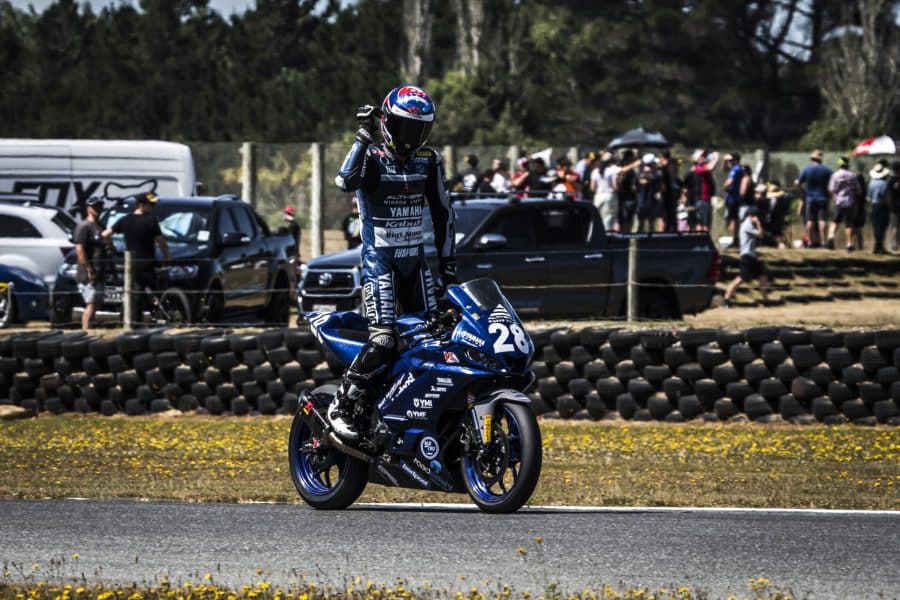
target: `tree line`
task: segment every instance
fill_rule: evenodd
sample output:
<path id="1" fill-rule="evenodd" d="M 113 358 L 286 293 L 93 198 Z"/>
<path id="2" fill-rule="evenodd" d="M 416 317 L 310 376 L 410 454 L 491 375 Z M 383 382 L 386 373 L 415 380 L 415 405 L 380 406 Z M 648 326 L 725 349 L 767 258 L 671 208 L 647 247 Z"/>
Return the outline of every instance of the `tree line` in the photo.
<path id="1" fill-rule="evenodd" d="M 900 0 L 539 0 L 367 0 L 257 0 L 256 7 L 240 15 L 223 16 L 209 7 L 208 0 L 140 0 L 137 6 L 118 4 L 97 9 L 71 0 L 58 0 L 41 13 L 15 8 L 6 0 L 0 0 L 0 73 L 4 73 L 0 103 L 0 137 L 148 138 L 193 141 L 253 140 L 279 142 L 341 139 L 352 129 L 355 106 L 380 101 L 388 89 L 405 82 L 422 84 L 436 98 L 439 120 L 431 141 L 440 144 L 602 144 L 627 128 L 641 126 L 662 130 L 672 142 L 690 145 L 757 145 L 774 148 L 820 145 L 844 147 L 858 139 L 898 128 L 900 68 Z"/>

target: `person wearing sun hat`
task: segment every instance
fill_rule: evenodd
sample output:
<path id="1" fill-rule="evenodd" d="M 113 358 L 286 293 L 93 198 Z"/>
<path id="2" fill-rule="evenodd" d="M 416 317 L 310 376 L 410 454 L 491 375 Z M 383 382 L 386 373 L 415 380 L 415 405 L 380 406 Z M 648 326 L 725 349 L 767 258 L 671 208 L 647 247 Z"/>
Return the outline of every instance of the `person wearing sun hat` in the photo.
<path id="1" fill-rule="evenodd" d="M 867 188 L 867 197 L 871 205 L 871 217 L 874 240 L 873 254 L 887 254 L 884 244 L 884 240 L 888 227 L 890 218 L 886 199 L 886 195 L 890 173 L 886 160 L 882 159 L 875 164 L 873 168 L 869 171 L 870 181 Z"/>

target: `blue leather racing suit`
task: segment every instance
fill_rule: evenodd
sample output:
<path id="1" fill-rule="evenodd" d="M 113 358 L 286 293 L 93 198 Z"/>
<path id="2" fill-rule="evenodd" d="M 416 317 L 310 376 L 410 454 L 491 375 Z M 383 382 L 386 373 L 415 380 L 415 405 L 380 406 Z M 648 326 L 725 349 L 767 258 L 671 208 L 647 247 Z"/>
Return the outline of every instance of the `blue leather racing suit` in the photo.
<path id="1" fill-rule="evenodd" d="M 437 309 L 433 280 L 425 258 L 422 223 L 424 210 L 427 204 L 434 227 L 434 240 L 440 261 L 452 260 L 455 252 L 453 214 L 445 188 L 441 155 L 431 147 L 422 147 L 405 161 L 400 160 L 381 144 L 367 145 L 356 139 L 339 170 L 335 182 L 342 190 L 355 192 L 359 207 L 362 245 L 363 306 L 367 320 L 378 329 L 392 328 L 400 308 L 406 313 Z"/>

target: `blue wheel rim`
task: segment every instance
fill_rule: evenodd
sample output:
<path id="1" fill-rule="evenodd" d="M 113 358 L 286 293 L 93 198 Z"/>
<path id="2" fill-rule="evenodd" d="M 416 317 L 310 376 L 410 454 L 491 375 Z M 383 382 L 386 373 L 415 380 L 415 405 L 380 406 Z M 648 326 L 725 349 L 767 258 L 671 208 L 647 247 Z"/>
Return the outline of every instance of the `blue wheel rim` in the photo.
<path id="1" fill-rule="evenodd" d="M 520 428 L 515 416 L 504 406 L 495 424 L 499 425 L 501 420 L 508 424 L 505 433 L 509 446 L 509 457 L 504 473 L 500 475 L 499 480 L 493 483 L 485 480 L 482 476 L 474 460 L 467 454 L 463 455 L 465 475 L 472 491 L 478 499 L 488 504 L 502 501 L 511 493 L 519 479 L 520 464 L 522 453 Z M 511 476 L 511 481 L 507 481 L 507 475 Z"/>
<path id="2" fill-rule="evenodd" d="M 316 464 L 311 460 L 312 456 L 311 452 L 305 451 L 304 447 L 312 440 L 312 432 L 304 422 L 295 430 L 294 451 L 291 457 L 291 467 L 303 487 L 311 494 L 315 496 L 325 496 L 332 493 L 343 477 L 346 469 L 348 457 L 333 450 L 329 450 L 329 454 L 333 461 L 323 468 L 321 464 Z M 338 473 L 334 478 L 332 467 L 337 467 Z"/>

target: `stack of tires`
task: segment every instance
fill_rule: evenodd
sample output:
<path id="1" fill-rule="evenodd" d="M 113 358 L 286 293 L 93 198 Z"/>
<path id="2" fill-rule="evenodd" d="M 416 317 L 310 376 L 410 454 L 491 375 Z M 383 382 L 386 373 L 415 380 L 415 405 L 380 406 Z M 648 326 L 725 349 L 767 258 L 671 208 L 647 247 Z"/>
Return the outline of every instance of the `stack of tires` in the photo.
<path id="1" fill-rule="evenodd" d="M 569 329 L 533 332 L 537 350 L 532 369 L 538 383 L 531 396 L 535 412 L 566 418 L 657 420 L 679 422 L 687 420 L 813 423 L 900 424 L 900 330 L 834 332 L 827 329 L 810 330 L 790 327 L 763 326 L 746 329 L 632 330 L 590 327 L 577 331 Z"/>
<path id="2" fill-rule="evenodd" d="M 309 329 L 276 329 L 253 333 L 231 333 L 219 328 L 173 333 L 160 329 L 129 332 L 110 337 L 92 337 L 82 333 L 32 332 L 0 338 L 0 403 L 13 403 L 35 412 L 97 412 L 107 415 L 123 412 L 132 415 L 178 410 L 218 415 L 291 414 L 296 411 L 300 392 L 337 379 L 342 374 L 342 366 L 322 355 Z"/>
<path id="3" fill-rule="evenodd" d="M 656 420 L 674 422 L 690 420 L 814 423 L 900 424 L 900 330 L 838 332 L 825 329 L 762 326 L 743 329 L 634 330 L 594 327 L 533 331 L 536 353 L 532 369 L 537 381 L 531 395 L 535 412 L 565 418 Z M 41 411 L 139 415 L 173 410 L 232 415 L 294 413 L 302 390 L 333 382 L 342 375 L 342 366 L 321 352 L 309 328 L 240 333 L 209 329 L 173 333 L 162 330 L 145 330 L 104 337 L 56 331 L 30 332 L 0 338 L 0 402 L 19 405 L 36 413 Z"/>

